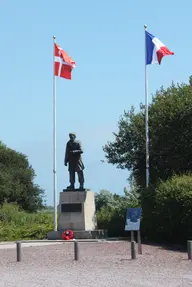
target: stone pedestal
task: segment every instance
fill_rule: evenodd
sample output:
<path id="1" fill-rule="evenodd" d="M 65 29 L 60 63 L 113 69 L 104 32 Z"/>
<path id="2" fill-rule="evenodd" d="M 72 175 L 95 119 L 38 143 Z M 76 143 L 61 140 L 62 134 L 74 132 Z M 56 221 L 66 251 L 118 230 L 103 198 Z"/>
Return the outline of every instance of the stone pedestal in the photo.
<path id="1" fill-rule="evenodd" d="M 54 240 L 57 239 L 62 239 L 62 232 L 69 229 L 73 231 L 76 239 L 102 239 L 107 237 L 107 231 L 103 230 L 97 230 L 95 203 L 94 193 L 90 190 L 84 191 L 79 191 L 75 190 L 73 191 L 65 191 L 60 193 L 60 199 L 58 209 L 58 231 L 53 231 L 48 233 L 48 239 Z"/>
<path id="2" fill-rule="evenodd" d="M 96 229 L 96 225 L 95 202 L 94 194 L 92 191 L 88 190 L 89 191 L 65 191 L 60 193 L 59 209 L 58 230 L 62 231 L 65 230 L 69 229 L 79 231 L 81 230 L 86 231 L 92 231 Z"/>

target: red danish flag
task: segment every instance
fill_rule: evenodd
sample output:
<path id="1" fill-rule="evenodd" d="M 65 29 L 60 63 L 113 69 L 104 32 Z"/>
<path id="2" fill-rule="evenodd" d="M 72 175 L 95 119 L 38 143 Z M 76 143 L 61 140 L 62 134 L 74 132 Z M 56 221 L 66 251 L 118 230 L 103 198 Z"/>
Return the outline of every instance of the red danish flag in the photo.
<path id="1" fill-rule="evenodd" d="M 63 77 L 63 78 L 71 80 L 71 76 L 73 68 L 77 65 L 76 64 L 71 57 L 69 57 L 65 51 L 61 49 L 61 47 L 55 43 L 54 46 L 55 63 L 54 64 L 54 75 L 57 76 Z"/>

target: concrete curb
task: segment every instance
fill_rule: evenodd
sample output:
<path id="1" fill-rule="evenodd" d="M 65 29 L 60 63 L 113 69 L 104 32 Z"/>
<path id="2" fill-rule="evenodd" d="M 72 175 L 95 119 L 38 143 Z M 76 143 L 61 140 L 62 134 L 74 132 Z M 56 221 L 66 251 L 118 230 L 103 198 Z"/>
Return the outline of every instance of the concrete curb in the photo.
<path id="1" fill-rule="evenodd" d="M 22 247 L 24 248 L 26 247 L 30 247 L 45 246 L 58 244 L 62 244 L 62 242 L 44 242 L 40 243 L 22 243 Z M 3 242 L 3 244 L 1 241 L 0 246 L 0 250 L 7 249 L 15 249 L 16 247 L 16 242 L 11 242 L 7 243 Z"/>

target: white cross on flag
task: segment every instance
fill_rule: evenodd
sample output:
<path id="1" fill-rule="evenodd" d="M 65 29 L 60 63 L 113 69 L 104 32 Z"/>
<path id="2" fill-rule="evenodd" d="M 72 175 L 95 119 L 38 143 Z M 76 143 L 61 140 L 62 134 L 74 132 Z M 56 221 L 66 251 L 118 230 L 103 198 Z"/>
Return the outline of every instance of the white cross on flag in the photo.
<path id="1" fill-rule="evenodd" d="M 55 57 L 54 68 L 54 75 L 57 76 L 63 77 L 63 78 L 71 80 L 71 76 L 73 68 L 77 65 L 76 64 L 71 57 L 69 57 L 65 51 L 61 49 L 61 47 L 55 43 L 54 46 L 54 53 Z"/>

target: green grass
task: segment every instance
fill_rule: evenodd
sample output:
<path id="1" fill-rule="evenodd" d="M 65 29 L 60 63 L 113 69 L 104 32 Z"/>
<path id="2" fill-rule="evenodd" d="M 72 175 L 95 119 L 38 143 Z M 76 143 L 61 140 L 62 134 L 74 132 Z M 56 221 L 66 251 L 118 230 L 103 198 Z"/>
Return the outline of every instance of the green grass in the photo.
<path id="1" fill-rule="evenodd" d="M 18 205 L 14 204 L 9 204 L 5 203 L 0 209 L 0 241 L 6 241 L 34 239 L 45 239 L 49 231 L 53 230 L 53 214 L 48 211 L 44 211 L 36 213 L 28 213 L 20 209 Z"/>

